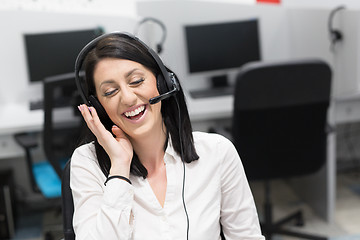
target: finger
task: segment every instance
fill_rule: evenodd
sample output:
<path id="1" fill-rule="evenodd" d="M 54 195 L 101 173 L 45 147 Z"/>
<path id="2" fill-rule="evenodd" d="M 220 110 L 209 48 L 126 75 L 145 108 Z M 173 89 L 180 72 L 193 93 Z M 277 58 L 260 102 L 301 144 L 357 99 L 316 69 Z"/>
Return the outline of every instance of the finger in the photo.
<path id="1" fill-rule="evenodd" d="M 98 135 L 98 133 L 103 131 L 106 130 L 105 128 L 100 121 L 100 120 L 94 107 L 88 107 L 87 105 L 83 104 L 79 106 L 83 117 L 91 131 L 96 135 Z"/>
<path id="2" fill-rule="evenodd" d="M 133 152 L 133 148 L 131 142 L 130 143 L 129 138 L 127 135 L 122 129 L 115 125 L 112 126 L 112 131 L 115 136 L 115 139 L 120 143 L 123 148 L 127 153 L 130 157 L 131 160 L 132 158 Z"/>
<path id="3" fill-rule="evenodd" d="M 92 129 L 93 121 L 93 119 L 90 113 L 89 112 L 88 107 L 84 104 L 83 104 L 79 106 L 79 109 L 85 121 L 90 129 Z"/>
<path id="4" fill-rule="evenodd" d="M 127 138 L 126 135 L 122 129 L 115 125 L 112 126 L 112 130 L 113 134 L 117 137 L 115 138 Z"/>

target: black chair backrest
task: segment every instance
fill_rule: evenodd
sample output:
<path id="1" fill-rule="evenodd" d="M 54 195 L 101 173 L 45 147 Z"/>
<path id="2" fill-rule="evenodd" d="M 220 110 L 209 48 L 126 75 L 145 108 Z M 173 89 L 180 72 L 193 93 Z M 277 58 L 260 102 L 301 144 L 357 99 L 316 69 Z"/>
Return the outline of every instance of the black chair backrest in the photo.
<path id="1" fill-rule="evenodd" d="M 47 158 L 57 173 L 59 177 L 61 177 L 62 171 L 61 160 L 65 160 L 69 159 L 78 142 L 81 130 L 82 120 L 75 106 L 81 102 L 79 95 L 77 99 L 77 89 L 76 87 L 74 73 L 70 73 L 66 74 L 58 75 L 45 78 L 43 83 L 44 107 L 44 117 L 43 140 L 44 150 Z"/>
<path id="2" fill-rule="evenodd" d="M 243 67 L 237 77 L 235 87 L 232 137 L 243 163 L 249 180 L 262 180 L 310 174 L 319 170 L 326 160 L 327 120 L 327 112 L 330 100 L 331 82 L 331 70 L 325 62 L 318 60 L 299 60 L 283 62 L 271 63 L 261 62 L 249 63 Z"/>
<path id="3" fill-rule="evenodd" d="M 63 225 L 64 239 L 67 240 L 75 240 L 75 234 L 73 228 L 73 216 L 74 208 L 72 192 L 70 186 L 70 175 L 71 161 L 69 160 L 66 164 L 63 172 L 62 181 L 62 207 L 63 221 Z"/>

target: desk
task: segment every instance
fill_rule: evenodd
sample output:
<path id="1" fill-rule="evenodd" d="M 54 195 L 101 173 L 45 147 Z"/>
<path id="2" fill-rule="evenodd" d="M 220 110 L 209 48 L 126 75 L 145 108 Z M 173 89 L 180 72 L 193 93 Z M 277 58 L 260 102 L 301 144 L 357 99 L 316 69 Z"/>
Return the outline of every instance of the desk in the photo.
<path id="1" fill-rule="evenodd" d="M 325 168 L 317 174 L 308 178 L 302 179 L 293 184 L 301 198 L 305 199 L 321 217 L 325 219 L 330 223 L 333 219 L 333 212 L 335 205 L 336 167 L 335 134 L 331 134 L 329 138 L 328 160 Z M 41 131 L 43 122 L 43 114 L 42 110 L 36 110 L 30 111 L 28 105 L 22 104 L 9 104 L 0 108 L 1 115 L 0 120 L 0 158 L 8 158 L 23 155 L 23 150 L 14 142 L 13 134 L 17 132 L 28 131 Z M 205 121 L 210 120 L 221 120 L 227 118 L 231 119 L 233 107 L 233 97 L 229 96 L 222 97 L 195 99 L 187 98 L 188 107 L 191 120 L 194 124 L 201 124 Z M 345 123 L 349 121 L 360 121 L 360 94 L 352 98 L 341 98 L 335 99 L 330 109 L 330 116 L 332 124 L 338 124 Z M 59 112 L 63 119 L 68 119 L 69 114 L 68 109 Z"/>
<path id="2" fill-rule="evenodd" d="M 28 104 L 22 104 L 9 104 L 5 105 L 0 108 L 1 113 L 0 118 L 0 124 L 1 122 L 0 131 L 0 135 L 12 134 L 16 132 L 27 131 L 39 131 L 42 127 L 44 115 L 42 110 L 36 110 L 30 111 Z"/>
<path id="3" fill-rule="evenodd" d="M 44 115 L 42 110 L 30 111 L 28 104 L 9 104 L 1 106 L 0 111 L 1 112 L 0 119 L 0 159 L 6 158 L 17 157 L 24 155 L 23 150 L 15 141 L 13 135 L 14 133 L 26 131 L 40 131 L 42 127 Z"/>
<path id="4" fill-rule="evenodd" d="M 356 122 L 360 121 L 360 93 L 356 93 L 358 94 L 353 94 L 345 96 L 341 96 L 334 98 L 334 122 L 336 125 L 339 124 L 352 122 Z"/>
<path id="5" fill-rule="evenodd" d="M 42 110 L 30 110 L 28 103 L 19 103 L 17 104 L 8 104 L 0 107 L 0 158 L 7 158 L 21 156 L 23 155 L 23 151 L 15 142 L 12 135 L 15 133 L 27 131 L 41 131 L 42 128 L 44 115 Z M 210 119 L 210 120 L 226 118 L 231 118 L 233 105 L 233 96 L 221 96 L 223 97 L 196 99 L 187 98 L 187 101 L 190 117 L 193 122 L 201 124 L 203 122 Z M 64 113 L 63 116 L 69 116 L 69 113 Z"/>
<path id="6" fill-rule="evenodd" d="M 233 96 L 223 96 L 221 97 L 208 98 L 198 99 L 193 99 L 187 96 L 187 101 L 189 113 L 192 122 L 199 122 L 211 119 L 215 119 L 231 118 L 233 109 Z M 330 122 L 335 125 L 340 124 L 358 121 L 360 121 L 360 93 L 347 96 L 339 97 L 334 98 L 332 106 L 330 108 Z"/>
<path id="7" fill-rule="evenodd" d="M 225 96 L 218 97 L 197 99 L 187 98 L 188 109 L 191 121 L 195 122 L 200 121 L 211 119 L 231 118 L 232 114 L 233 106 L 233 97 L 229 95 Z"/>
<path id="8" fill-rule="evenodd" d="M 18 104 L 9 104 L 0 107 L 1 116 L 0 114 L 0 159 L 7 158 L 23 156 L 23 150 L 15 141 L 13 135 L 20 132 L 39 132 L 43 129 L 44 112 L 41 110 L 30 110 L 28 103 Z M 55 110 L 56 121 L 71 121 L 73 114 L 73 110 L 69 108 L 60 108 Z"/>

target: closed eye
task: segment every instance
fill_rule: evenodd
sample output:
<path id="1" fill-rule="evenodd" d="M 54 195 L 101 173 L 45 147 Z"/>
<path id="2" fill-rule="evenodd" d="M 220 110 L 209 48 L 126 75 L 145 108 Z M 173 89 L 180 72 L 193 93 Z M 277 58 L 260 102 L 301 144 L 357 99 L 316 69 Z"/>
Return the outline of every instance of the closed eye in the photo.
<path id="1" fill-rule="evenodd" d="M 105 92 L 103 95 L 103 96 L 107 97 L 113 95 L 117 90 L 118 89 L 113 89 L 113 90 Z"/>
<path id="2" fill-rule="evenodd" d="M 145 80 L 141 78 L 141 79 L 131 82 L 130 85 L 135 86 L 140 84 Z"/>

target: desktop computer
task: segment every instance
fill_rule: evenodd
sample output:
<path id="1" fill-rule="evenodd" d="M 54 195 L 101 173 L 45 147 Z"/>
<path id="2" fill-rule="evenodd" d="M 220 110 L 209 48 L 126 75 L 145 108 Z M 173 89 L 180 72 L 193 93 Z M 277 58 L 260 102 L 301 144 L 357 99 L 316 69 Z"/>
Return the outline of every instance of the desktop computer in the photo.
<path id="1" fill-rule="evenodd" d="M 76 58 L 81 49 L 89 42 L 103 33 L 105 31 L 100 27 L 96 27 L 98 28 L 73 30 L 69 31 L 53 32 L 24 33 L 23 38 L 25 47 L 28 75 L 28 83 L 34 85 L 43 82 L 45 78 L 74 72 L 74 66 Z M 70 87 L 65 87 L 59 92 L 55 92 L 56 96 L 54 101 L 55 107 L 59 107 L 68 106 L 72 96 L 71 95 L 73 91 Z M 44 109 L 43 97 L 38 96 L 37 99 L 30 99 L 30 110 Z"/>
<path id="2" fill-rule="evenodd" d="M 193 98 L 214 97 L 233 94 L 233 88 L 228 79 L 229 77 L 227 73 L 231 70 L 237 69 L 246 63 L 253 61 L 258 61 L 261 59 L 260 48 L 259 26 L 258 19 L 254 18 L 237 21 L 209 23 L 205 24 L 190 25 L 184 26 L 188 65 L 188 73 L 193 74 L 204 73 L 208 75 L 212 73 L 215 74 L 209 78 L 211 89 L 202 89 L 189 92 Z"/>

